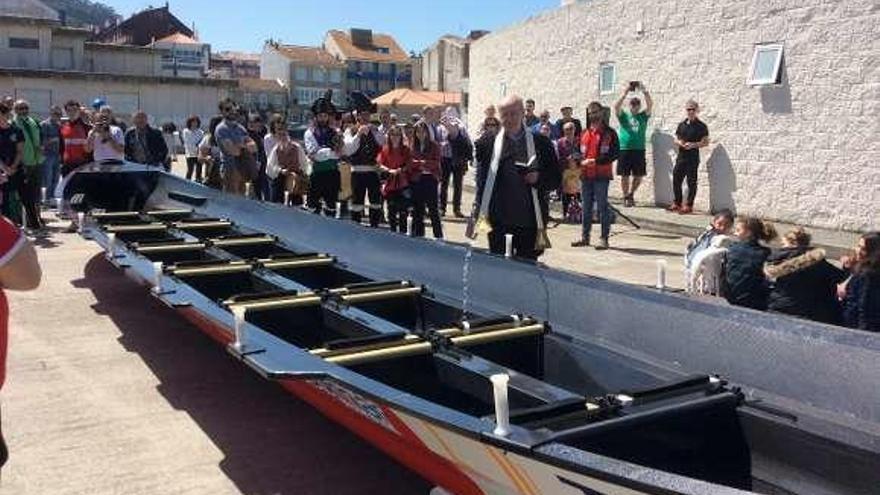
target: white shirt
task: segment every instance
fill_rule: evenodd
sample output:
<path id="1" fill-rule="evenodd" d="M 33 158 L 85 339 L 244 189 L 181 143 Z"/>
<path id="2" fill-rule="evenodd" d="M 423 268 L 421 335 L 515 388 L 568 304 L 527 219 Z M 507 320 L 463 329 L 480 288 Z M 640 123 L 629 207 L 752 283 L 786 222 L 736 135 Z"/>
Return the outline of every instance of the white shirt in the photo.
<path id="1" fill-rule="evenodd" d="M 96 162 L 107 160 L 124 160 L 124 149 L 119 151 L 115 150 L 109 142 L 105 143 L 100 135 L 95 134 L 94 140 L 93 157 Z M 124 136 L 122 131 L 119 127 L 113 126 L 109 126 L 109 130 L 110 138 L 119 145 L 124 147 Z"/>
<path id="2" fill-rule="evenodd" d="M 204 130 L 197 128 L 193 130 L 186 128 L 183 131 L 183 140 L 185 155 L 187 157 L 198 157 L 198 148 L 205 134 Z"/>

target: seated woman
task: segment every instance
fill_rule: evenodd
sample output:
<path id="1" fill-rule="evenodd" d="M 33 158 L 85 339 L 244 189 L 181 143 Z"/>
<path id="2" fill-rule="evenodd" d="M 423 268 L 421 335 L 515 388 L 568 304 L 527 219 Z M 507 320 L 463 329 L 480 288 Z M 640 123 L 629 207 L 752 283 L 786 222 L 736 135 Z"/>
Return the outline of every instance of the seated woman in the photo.
<path id="1" fill-rule="evenodd" d="M 860 238 L 852 276 L 846 284 L 843 302 L 843 317 L 844 323 L 847 327 L 876 332 L 880 332 L 880 232 L 873 232 L 864 235 Z"/>
<path id="2" fill-rule="evenodd" d="M 769 296 L 768 310 L 830 324 L 841 324 L 841 309 L 836 294 L 837 285 L 846 279 L 847 273 L 826 261 L 825 250 L 810 247 L 811 237 L 803 228 L 797 228 L 787 233 L 783 238 L 783 247 L 770 255 L 763 271 L 772 284 Z"/>
<path id="3" fill-rule="evenodd" d="M 777 236 L 775 229 L 770 225 L 755 217 L 738 218 L 735 224 L 735 235 L 739 240 L 729 246 L 727 255 L 724 294 L 729 303 L 759 310 L 766 310 L 769 287 L 763 271 L 764 264 L 771 252 L 770 248 L 762 245 L 761 241 L 768 242 Z"/>

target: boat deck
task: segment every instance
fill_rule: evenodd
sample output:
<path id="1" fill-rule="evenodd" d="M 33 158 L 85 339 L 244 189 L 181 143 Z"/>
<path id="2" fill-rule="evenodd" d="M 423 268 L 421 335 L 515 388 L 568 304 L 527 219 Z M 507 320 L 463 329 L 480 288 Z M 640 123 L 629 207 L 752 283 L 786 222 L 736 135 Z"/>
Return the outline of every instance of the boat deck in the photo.
<path id="1" fill-rule="evenodd" d="M 206 493 L 219 494 L 295 494 L 428 493 L 428 484 L 307 405 L 289 396 L 213 345 L 172 311 L 146 295 L 142 287 L 121 276 L 105 259 L 98 246 L 75 235 L 58 233 L 63 224 L 55 221 L 51 235 L 36 242 L 45 277 L 39 291 L 28 293 L 8 293 L 11 312 L 7 381 L 2 392 L 3 431 L 12 455 L 3 472 L 0 493 L 17 495 Z"/>

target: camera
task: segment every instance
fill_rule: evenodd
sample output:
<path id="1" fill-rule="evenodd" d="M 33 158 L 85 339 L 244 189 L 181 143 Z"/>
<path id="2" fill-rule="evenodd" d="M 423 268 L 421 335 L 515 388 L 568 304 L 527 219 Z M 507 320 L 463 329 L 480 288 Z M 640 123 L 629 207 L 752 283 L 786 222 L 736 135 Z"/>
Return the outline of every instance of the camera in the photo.
<path id="1" fill-rule="evenodd" d="M 632 91 L 637 91 L 638 89 L 641 85 L 639 81 L 630 81 L 629 84 L 629 90 Z"/>

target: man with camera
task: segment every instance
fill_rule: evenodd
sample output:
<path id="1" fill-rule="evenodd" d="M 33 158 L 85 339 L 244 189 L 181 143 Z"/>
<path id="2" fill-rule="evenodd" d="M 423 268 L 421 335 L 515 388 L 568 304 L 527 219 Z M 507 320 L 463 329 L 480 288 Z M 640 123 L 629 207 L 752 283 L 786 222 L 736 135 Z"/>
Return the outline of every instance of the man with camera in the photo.
<path id="1" fill-rule="evenodd" d="M 619 123 L 620 156 L 617 167 L 617 173 L 621 178 L 621 187 L 625 207 L 634 207 L 634 195 L 641 183 L 642 179 L 646 174 L 646 134 L 647 124 L 652 112 L 653 102 L 649 92 L 640 81 L 630 81 L 624 88 L 620 98 L 614 103 L 614 111 Z M 640 90 L 644 96 L 645 105 L 643 109 L 641 99 L 636 96 L 630 97 L 628 111 L 623 110 L 623 104 L 628 95 Z M 630 189 L 630 176 L 632 176 L 632 181 Z"/>
<path id="2" fill-rule="evenodd" d="M 89 133 L 86 142 L 86 150 L 93 154 L 93 159 L 97 162 L 108 160 L 124 160 L 125 143 L 123 131 L 119 127 L 110 124 L 110 117 L 104 114 L 97 114 L 94 126 Z"/>

